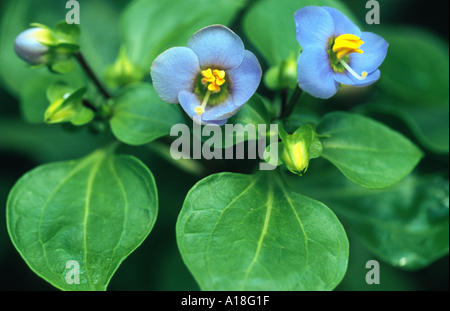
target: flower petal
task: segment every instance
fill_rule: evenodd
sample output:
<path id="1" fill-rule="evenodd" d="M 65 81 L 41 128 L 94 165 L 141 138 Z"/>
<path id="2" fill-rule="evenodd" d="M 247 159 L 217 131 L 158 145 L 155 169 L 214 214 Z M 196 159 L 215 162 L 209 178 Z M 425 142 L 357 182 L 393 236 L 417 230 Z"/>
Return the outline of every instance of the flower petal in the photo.
<path id="1" fill-rule="evenodd" d="M 256 91 L 259 85 L 261 80 L 262 72 L 259 62 L 255 55 L 251 52 L 246 50 L 244 60 L 238 68 L 231 70 L 227 71 L 228 80 L 230 83 L 230 90 L 235 106 L 241 106 L 249 100 L 253 95 Z"/>
<path id="2" fill-rule="evenodd" d="M 194 93 L 188 90 L 182 90 L 178 95 L 178 99 L 180 103 L 180 104 L 185 111 L 191 118 L 198 115 L 195 111 L 195 107 L 201 106 L 201 102 L 197 95 Z"/>
<path id="3" fill-rule="evenodd" d="M 355 25 L 348 17 L 338 10 L 334 8 L 323 6 L 322 8 L 328 12 L 332 17 L 333 18 L 335 33 L 334 31 L 334 36 L 337 37 L 344 34 L 352 34 L 361 37 L 361 31 L 358 26 Z"/>
<path id="4" fill-rule="evenodd" d="M 213 25 L 202 29 L 197 32 L 188 40 L 187 47 L 193 50 L 200 60 L 200 65 L 202 69 L 209 69 L 207 68 L 226 70 L 238 67 L 241 63 L 244 57 L 244 45 L 239 36 L 226 27 L 221 25 Z"/>
<path id="5" fill-rule="evenodd" d="M 228 120 L 228 117 L 221 117 L 217 119 L 211 119 L 212 113 L 209 118 L 210 119 L 206 118 L 208 110 L 211 114 L 211 110 L 219 108 L 217 106 L 213 107 L 206 107 L 204 113 L 199 117 L 195 111 L 195 108 L 202 104 L 201 103 L 200 100 L 196 94 L 189 91 L 181 91 L 179 94 L 179 100 L 180 104 L 187 114 L 196 122 L 201 124 L 220 125 L 226 124 Z M 220 116 L 220 113 L 216 113 L 216 115 Z"/>
<path id="6" fill-rule="evenodd" d="M 336 73 L 335 76 L 335 80 L 340 83 L 357 87 L 362 87 L 367 86 L 374 83 L 375 82 L 380 78 L 380 70 L 375 70 L 375 71 L 371 73 L 363 80 L 359 80 L 357 79 L 347 71 L 344 73 Z"/>
<path id="7" fill-rule="evenodd" d="M 16 54 L 24 60 L 32 65 L 37 65 L 45 63 L 47 60 L 44 55 L 49 51 L 49 47 L 46 46 L 38 41 L 39 34 L 46 31 L 46 30 L 39 28 L 31 28 L 24 31 L 17 36 L 14 42 L 14 47 Z"/>
<path id="8" fill-rule="evenodd" d="M 297 67 L 298 75 L 297 80 L 301 89 L 302 89 L 315 97 L 326 99 L 331 97 L 338 91 L 338 84 L 334 78 L 335 75 L 330 63 L 328 53 L 320 46 L 311 46 L 305 49 L 304 49 L 299 58 Z"/>
<path id="9" fill-rule="evenodd" d="M 198 118 L 194 118 L 194 121 L 198 122 L 198 120 L 201 120 L 201 123 L 199 124 L 206 125 L 218 125 L 220 126 L 226 124 L 228 121 L 228 119 L 218 120 L 210 120 L 212 121 L 201 119 L 199 116 Z"/>
<path id="10" fill-rule="evenodd" d="M 358 73 L 365 71 L 370 73 L 376 70 L 381 64 L 384 60 L 386 56 L 388 48 L 388 42 L 378 35 L 370 32 L 363 32 L 361 36 L 361 40 L 365 42 L 361 47 L 363 54 L 359 54 L 353 53 L 349 55 L 349 59 L 348 63 L 350 67 Z"/>
<path id="11" fill-rule="evenodd" d="M 194 88 L 196 78 L 200 72 L 199 61 L 197 56 L 191 49 L 184 47 L 174 47 L 160 54 L 154 61 L 151 68 L 151 74 L 153 85 L 159 97 L 163 100 L 169 103 L 178 103 L 178 94 L 183 90 L 193 90 Z"/>
<path id="12" fill-rule="evenodd" d="M 297 39 L 300 45 L 304 48 L 308 47 L 310 45 L 320 45 L 323 49 L 327 49 L 330 40 L 334 35 L 335 32 L 333 18 L 327 11 L 317 6 L 307 6 L 297 11 L 294 16 L 297 34 Z"/>

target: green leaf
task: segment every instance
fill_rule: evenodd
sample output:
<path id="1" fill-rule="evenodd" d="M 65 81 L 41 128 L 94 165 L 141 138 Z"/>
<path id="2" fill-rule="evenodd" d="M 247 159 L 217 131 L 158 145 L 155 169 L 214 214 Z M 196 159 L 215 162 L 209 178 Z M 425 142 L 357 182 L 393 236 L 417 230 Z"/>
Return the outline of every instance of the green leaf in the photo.
<path id="1" fill-rule="evenodd" d="M 263 171 L 256 175 L 246 175 L 230 173 L 223 173 L 209 176 L 195 185 L 187 195 L 176 226 L 178 246 L 184 261 L 202 290 L 331 290 L 340 282 L 346 272 L 348 256 L 348 241 L 344 230 L 334 214 L 323 204 L 285 189 L 276 171 Z"/>
<path id="2" fill-rule="evenodd" d="M 325 116 L 317 127 L 317 132 L 322 135 L 330 135 L 329 138 L 322 139 L 323 149 L 322 156 L 338 167 L 345 176 L 362 187 L 378 189 L 393 185 L 408 175 L 418 163 L 423 155 L 417 147 L 401 134 L 374 120 L 356 114 L 340 112 L 334 112 Z"/>
<path id="3" fill-rule="evenodd" d="M 184 122 L 180 111 L 178 105 L 166 103 L 161 100 L 154 89 L 153 86 L 147 83 L 136 83 L 124 88 L 117 96 L 116 102 L 113 108 L 113 115 L 110 121 L 111 128 L 115 136 L 123 142 L 133 145 L 139 145 L 147 143 L 165 135 L 169 135 L 171 127 L 176 124 Z"/>
<path id="4" fill-rule="evenodd" d="M 19 180 L 10 192 L 7 205 L 7 219 L 8 231 L 14 245 L 31 269 L 42 278 L 61 290 L 105 290 L 112 276 L 123 260 L 140 245 L 151 231 L 157 215 L 157 192 L 152 174 L 139 160 L 131 156 L 113 155 L 112 148 L 99 150 L 80 160 L 47 164 L 40 166 L 26 174 Z M 77 261 L 80 267 L 79 284 L 67 284 L 66 279 L 67 274 L 66 263 L 71 260 Z"/>
<path id="5" fill-rule="evenodd" d="M 373 103 L 357 106 L 355 112 L 361 113 L 380 120 L 385 120 L 389 117 L 395 117 L 391 124 L 398 126 L 403 123 L 408 127 L 421 146 L 432 152 L 440 154 L 449 154 L 449 106 L 433 106 L 423 102 L 422 105 L 411 105 L 391 97 L 383 96 Z"/>
<path id="6" fill-rule="evenodd" d="M 300 8 L 311 5 L 320 6 L 328 6 L 336 8 L 346 15 L 355 22 L 353 15 L 342 1 L 330 0 L 265 0 L 263 1 L 256 1 L 255 3 L 246 14 L 243 21 L 243 28 L 246 35 L 264 57 L 270 66 L 277 66 L 284 60 L 288 59 L 292 51 L 298 58 L 301 48 L 296 39 L 296 31 L 294 17 L 295 12 Z"/>
<path id="7" fill-rule="evenodd" d="M 75 43 L 77 42 L 80 36 L 80 29 L 78 25 L 74 24 L 69 24 L 64 20 L 59 22 L 55 25 L 55 31 L 57 34 L 69 39 L 70 42 Z"/>
<path id="8" fill-rule="evenodd" d="M 51 70 L 57 73 L 64 74 L 70 73 L 72 71 L 76 68 L 76 64 L 74 60 L 72 59 L 67 59 L 69 60 L 59 61 L 54 63 L 50 65 Z"/>
<path id="9" fill-rule="evenodd" d="M 74 88 L 71 87 L 66 83 L 62 81 L 57 81 L 49 86 L 47 89 L 46 93 L 48 101 L 51 103 L 63 97 L 64 95 L 73 93 L 74 89 Z M 80 95 L 82 96 L 84 93 Z"/>
<path id="10" fill-rule="evenodd" d="M 395 97 L 407 102 L 408 105 L 432 107 L 435 106 L 444 107 L 449 105 L 449 93 L 448 89 L 449 81 L 449 54 L 448 43 L 438 38 L 433 34 L 426 31 L 412 28 L 397 28 L 380 28 L 380 33 L 389 43 L 389 50 L 386 59 L 380 67 L 382 74 L 378 87 Z"/>
<path id="11" fill-rule="evenodd" d="M 449 192 L 449 182 L 438 176 L 423 176 L 411 175 L 395 185 L 382 190 L 365 189 L 352 183 L 336 170 L 322 168 L 319 174 L 307 174 L 301 178 L 285 177 L 288 184 L 296 189 L 300 193 L 322 201 L 334 211 L 350 230 L 354 230 L 371 252 L 391 265 L 404 269 L 410 270 L 424 268 L 448 253 L 449 247 L 449 210 L 448 206 Z"/>
<path id="12" fill-rule="evenodd" d="M 228 25 L 236 14 L 245 4 L 246 0 L 233 0 L 221 1 L 199 0 L 182 1 L 176 0 L 141 0 L 131 2 L 124 12 L 121 18 L 121 28 L 124 42 L 127 47 L 127 54 L 132 62 L 139 65 L 142 69 L 147 71 L 153 61 L 159 54 L 172 47 L 177 46 L 186 46 L 188 39 L 196 32 L 202 28 L 214 24 Z"/>

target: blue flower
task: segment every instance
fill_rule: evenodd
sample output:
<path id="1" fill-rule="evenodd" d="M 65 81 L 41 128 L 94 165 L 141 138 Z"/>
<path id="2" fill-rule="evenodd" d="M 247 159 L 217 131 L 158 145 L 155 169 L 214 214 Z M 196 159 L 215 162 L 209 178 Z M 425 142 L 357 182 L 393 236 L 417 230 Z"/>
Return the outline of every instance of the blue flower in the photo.
<path id="1" fill-rule="evenodd" d="M 379 67 L 387 54 L 388 44 L 384 39 L 374 33 L 363 32 L 347 17 L 336 9 L 328 7 L 308 6 L 297 11 L 294 16 L 296 24 L 297 40 L 303 49 L 297 64 L 297 80 L 301 88 L 315 97 L 326 99 L 331 97 L 338 91 L 339 83 L 359 87 L 367 86 L 377 81 L 380 77 Z"/>
<path id="2" fill-rule="evenodd" d="M 236 34 L 226 27 L 221 25 L 212 25 L 198 31 L 188 40 L 187 47 L 175 47 L 165 51 L 154 60 L 151 69 L 151 75 L 154 88 L 161 99 L 169 103 L 179 103 L 189 116 L 201 124 L 222 125 L 232 116 L 252 97 L 259 85 L 262 73 L 260 65 L 254 54 L 244 49 L 244 45 L 241 39 Z"/>

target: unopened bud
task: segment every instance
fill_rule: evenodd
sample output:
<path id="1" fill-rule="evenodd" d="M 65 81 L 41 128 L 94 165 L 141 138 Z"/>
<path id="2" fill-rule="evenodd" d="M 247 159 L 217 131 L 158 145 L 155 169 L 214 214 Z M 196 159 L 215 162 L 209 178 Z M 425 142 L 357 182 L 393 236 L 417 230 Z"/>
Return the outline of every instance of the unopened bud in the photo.
<path id="1" fill-rule="evenodd" d="M 14 48 L 17 55 L 25 61 L 33 65 L 37 65 L 44 64 L 48 62 L 47 54 L 49 50 L 49 47 L 42 43 L 48 42 L 51 38 L 52 34 L 48 29 L 40 28 L 34 27 L 36 28 L 31 28 L 24 31 L 16 37 L 14 44 Z"/>
<path id="2" fill-rule="evenodd" d="M 284 148 L 283 152 L 282 159 L 290 171 L 297 172 L 301 172 L 308 168 L 309 160 L 309 153 L 304 141 L 302 140 L 293 145 L 292 149 Z"/>

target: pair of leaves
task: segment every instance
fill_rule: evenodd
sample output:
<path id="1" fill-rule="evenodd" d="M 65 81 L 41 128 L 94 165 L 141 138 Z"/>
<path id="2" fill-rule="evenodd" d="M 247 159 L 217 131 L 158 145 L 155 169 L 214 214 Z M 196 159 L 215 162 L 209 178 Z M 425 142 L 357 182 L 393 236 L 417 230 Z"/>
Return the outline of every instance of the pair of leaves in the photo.
<path id="1" fill-rule="evenodd" d="M 348 243 L 345 232 L 335 215 L 322 203 L 297 194 L 285 188 L 276 171 L 262 171 L 255 175 L 247 175 L 228 173 L 222 173 L 210 176 L 196 184 L 188 193 L 177 223 L 177 242 L 184 261 L 200 286 L 204 290 L 331 290 L 341 281 L 347 268 L 348 252 Z"/>
<path id="2" fill-rule="evenodd" d="M 7 221 L 9 234 L 18 251 L 33 271 L 54 286 L 62 290 L 105 290 L 113 274 L 124 259 L 141 244 L 150 232 L 156 220 L 158 200 L 155 183 L 151 172 L 136 158 L 129 156 L 115 156 L 112 152 L 115 146 L 105 149 L 101 149 L 80 160 L 48 164 L 39 167 L 24 175 L 16 184 L 10 193 L 7 205 Z M 66 264 L 73 260 L 77 261 L 80 269 L 79 284 L 68 284 L 67 275 L 70 271 Z"/>

